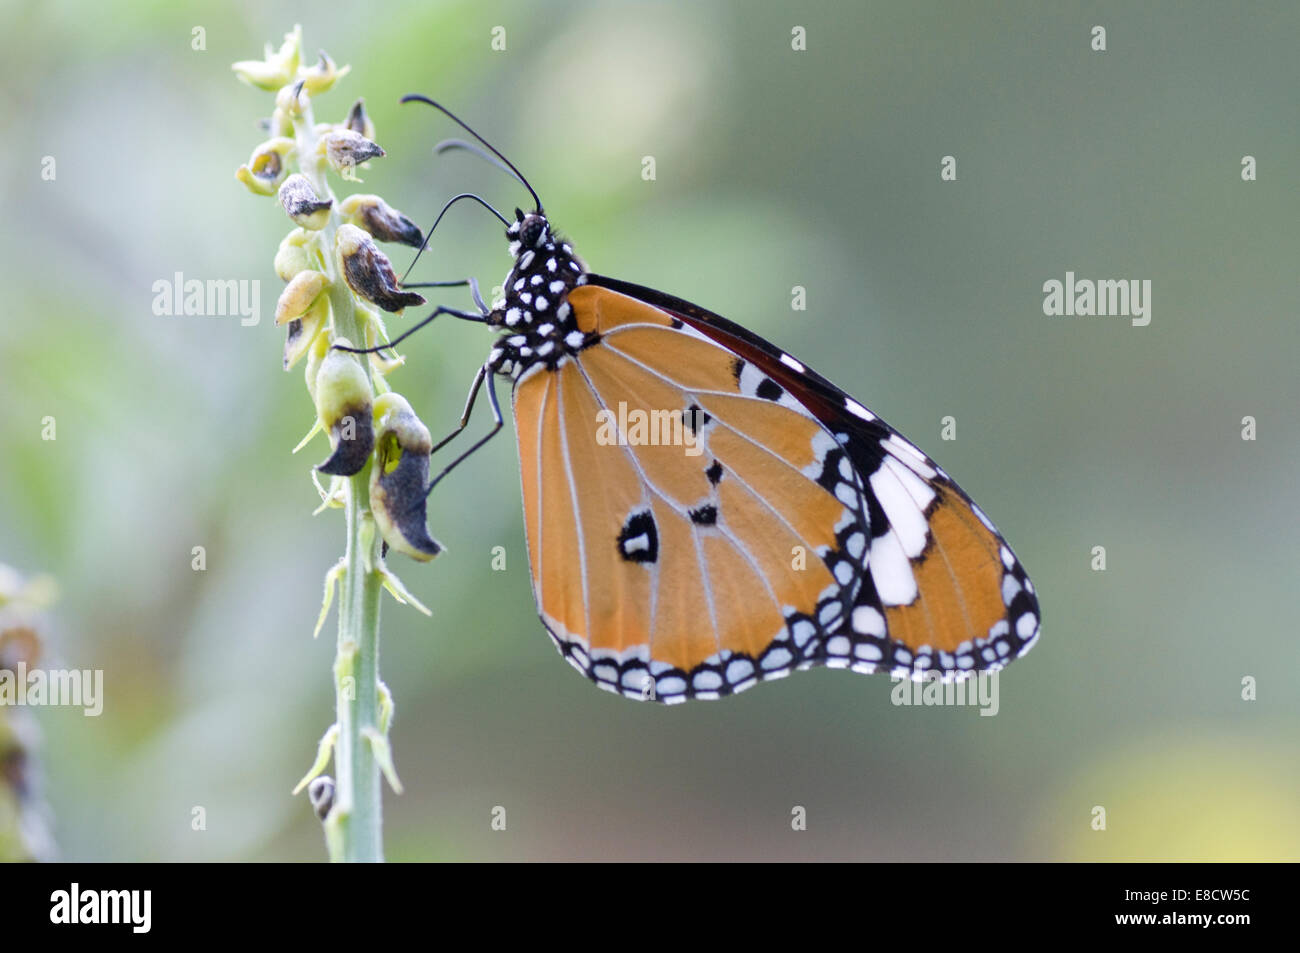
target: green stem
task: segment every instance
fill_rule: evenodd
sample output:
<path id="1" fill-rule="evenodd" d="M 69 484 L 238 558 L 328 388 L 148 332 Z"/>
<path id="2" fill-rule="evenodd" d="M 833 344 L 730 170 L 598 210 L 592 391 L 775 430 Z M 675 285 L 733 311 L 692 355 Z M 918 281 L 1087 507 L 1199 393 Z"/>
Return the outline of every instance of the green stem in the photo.
<path id="1" fill-rule="evenodd" d="M 345 575 L 342 580 L 337 653 L 335 666 L 338 737 L 335 748 L 336 792 L 338 819 L 337 837 L 331 837 L 331 860 L 347 862 L 381 862 L 383 858 L 382 827 L 382 794 L 379 765 L 365 734 L 379 731 L 379 626 L 381 577 L 375 569 L 374 547 L 377 536 L 368 508 L 367 470 L 350 480 L 346 519 L 348 535 Z"/>
<path id="2" fill-rule="evenodd" d="M 382 795 L 379 764 L 365 735 L 380 732 L 379 623 L 382 578 L 378 570 L 380 541 L 369 508 L 369 465 L 346 482 L 346 533 L 345 568 L 338 584 L 340 602 L 336 661 L 334 665 L 338 735 L 334 751 L 335 805 L 326 822 L 326 840 L 332 862 L 383 862 Z M 338 263 L 335 248 L 337 221 L 333 212 L 327 225 L 316 234 L 325 272 L 331 283 L 329 292 L 335 335 L 356 343 L 366 340 Z M 309 104 L 295 127 L 300 169 L 321 198 L 334 198 L 326 177 L 324 158 L 317 158 L 313 118 Z M 369 361 L 360 363 L 370 377 Z"/>

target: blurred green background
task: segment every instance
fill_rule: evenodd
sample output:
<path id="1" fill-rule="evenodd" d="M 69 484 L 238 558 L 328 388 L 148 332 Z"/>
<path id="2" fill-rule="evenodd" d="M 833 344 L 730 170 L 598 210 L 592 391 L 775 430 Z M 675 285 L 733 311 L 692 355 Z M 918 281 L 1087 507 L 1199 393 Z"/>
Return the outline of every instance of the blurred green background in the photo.
<path id="1" fill-rule="evenodd" d="M 55 575 L 63 592 L 45 632 L 58 665 L 105 669 L 105 713 L 42 710 L 43 762 L 61 855 L 67 859 L 323 860 L 321 831 L 304 798 L 288 797 L 332 717 L 332 629 L 311 641 L 323 575 L 341 551 L 338 511 L 315 517 L 309 467 L 325 457 L 324 441 L 289 455 L 313 419 L 300 372 L 282 373 L 272 254 L 288 225 L 274 200 L 254 198 L 232 176 L 258 141 L 271 96 L 237 83 L 229 68 L 301 21 L 309 51 L 321 47 L 354 71 L 316 106 L 318 119 L 336 121 L 364 94 L 388 158 L 374 162 L 364 184 L 425 225 L 448 195 L 471 188 L 506 209 L 527 197 L 509 179 L 467 155 L 431 156 L 431 144 L 458 131 L 430 110 L 396 104 L 410 90 L 442 98 L 522 167 L 593 270 L 664 289 L 744 322 L 834 379 L 939 459 L 999 524 L 1035 578 L 1045 619 L 1040 645 L 1001 676 L 1001 712 L 892 706 L 889 680 L 817 669 L 722 702 L 660 708 L 603 694 L 562 663 L 536 619 L 528 580 L 513 435 L 499 438 L 431 497 L 430 526 L 450 551 L 429 566 L 391 559 L 433 620 L 385 601 L 382 670 L 398 704 L 392 744 L 407 793 L 385 801 L 389 859 L 1300 859 L 1300 653 L 1297 649 L 1298 255 L 1296 4 L 806 3 L 403 3 L 337 6 L 268 3 L 3 4 L 3 311 L 0 338 L 0 563 Z M 408 344 L 408 365 L 391 378 L 438 435 L 451 427 L 490 338 L 474 326 L 440 323 Z M 476 275 L 490 289 L 510 264 L 498 224 L 466 204 L 447 216 L 421 266 L 423 279 Z M 1152 280 L 1153 321 L 1044 317 L 1042 282 L 1078 276 Z M 152 283 L 173 277 L 262 280 L 262 320 L 154 316 Z M 958 159 L 958 181 L 940 182 L 942 156 Z M 790 310 L 791 286 L 806 286 L 808 311 Z M 1090 50 L 1092 25 L 1107 27 L 1107 52 Z M 1245 154 L 1257 157 L 1259 181 L 1240 180 Z M 957 441 L 939 440 L 944 415 L 957 417 Z M 1241 700 L 1243 676 L 1258 678 L 1258 701 Z M 807 28 L 807 51 L 791 51 L 792 26 Z M 1243 416 L 1258 418 L 1258 440 L 1241 440 Z M 807 808 L 808 830 L 791 831 L 793 806 Z M 191 570 L 193 546 L 207 547 L 207 571 Z M 656 156 L 657 180 L 641 180 L 642 156 Z M 496 545 L 507 548 L 508 571 L 490 571 Z M 1106 547 L 1107 571 L 1092 572 L 1092 547 Z M 507 808 L 508 830 L 490 830 L 495 805 Z M 57 418 L 57 441 L 40 439 L 44 416 Z M 1108 830 L 1090 829 L 1095 805 L 1107 809 Z M 41 179 L 42 156 L 56 157 L 57 179 Z M 490 49 L 496 25 L 506 27 L 507 51 Z M 206 809 L 207 830 L 191 830 L 193 807 Z"/>

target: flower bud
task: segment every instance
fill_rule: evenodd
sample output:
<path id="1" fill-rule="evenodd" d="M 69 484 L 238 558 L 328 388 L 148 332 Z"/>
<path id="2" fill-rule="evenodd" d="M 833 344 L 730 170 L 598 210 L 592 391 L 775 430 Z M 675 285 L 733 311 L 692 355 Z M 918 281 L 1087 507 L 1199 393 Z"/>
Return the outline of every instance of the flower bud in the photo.
<path id="1" fill-rule="evenodd" d="M 330 313 L 329 295 L 322 294 L 318 296 L 307 312 L 300 317 L 289 320 L 283 359 L 284 370 L 288 371 L 304 356 L 324 326 Z"/>
<path id="2" fill-rule="evenodd" d="M 255 194 L 268 195 L 275 194 L 277 188 L 288 173 L 288 159 L 294 148 L 294 140 L 284 137 L 276 137 L 260 145 L 253 153 L 248 163 L 238 169 L 235 177 Z"/>
<path id="3" fill-rule="evenodd" d="M 232 68 L 241 80 L 258 88 L 270 91 L 276 90 L 290 82 L 296 74 L 300 63 L 301 35 L 301 28 L 296 26 L 293 32 L 285 34 L 285 40 L 278 52 L 273 52 L 267 43 L 264 59 L 260 61 L 241 61 L 233 64 Z"/>
<path id="4" fill-rule="evenodd" d="M 325 275 L 315 270 L 305 270 L 300 272 L 286 285 L 277 302 L 274 321 L 277 326 L 302 317 L 328 287 L 329 282 Z"/>
<path id="5" fill-rule="evenodd" d="M 328 432 L 333 452 L 329 459 L 316 467 L 319 472 L 350 477 L 361 471 L 369 458 L 374 445 L 372 401 L 372 387 L 363 367 L 351 354 L 331 348 L 324 358 L 317 376 L 314 396 L 319 419 L 323 428 Z M 337 338 L 335 344 L 346 347 L 353 346 L 344 338 Z"/>
<path id="6" fill-rule="evenodd" d="M 266 129 L 272 136 L 293 138 L 295 130 L 292 119 L 281 108 L 275 108 L 269 118 L 265 121 Z"/>
<path id="7" fill-rule="evenodd" d="M 349 129 L 337 129 L 322 136 L 321 147 L 330 165 L 345 179 L 355 180 L 355 168 L 370 159 L 385 156 L 384 150 L 371 140 L 356 132 Z"/>
<path id="8" fill-rule="evenodd" d="M 328 222 L 329 211 L 333 203 L 333 199 L 321 200 L 307 178 L 300 173 L 296 173 L 285 180 L 279 191 L 279 199 L 288 216 L 298 225 L 311 230 L 320 230 Z"/>
<path id="9" fill-rule="evenodd" d="M 355 194 L 350 196 L 340 204 L 339 212 L 343 220 L 364 229 L 379 241 L 399 243 L 413 247 L 420 247 L 424 237 L 418 226 L 409 218 L 391 207 L 379 195 Z"/>
<path id="10" fill-rule="evenodd" d="M 390 547 L 420 561 L 428 561 L 442 551 L 441 545 L 429 535 L 426 524 L 427 484 L 432 443 L 428 429 L 414 413 L 409 403 L 400 395 L 391 392 L 382 395 L 373 402 L 377 432 L 376 461 L 370 476 L 370 501 L 377 528 Z"/>
<path id="11" fill-rule="evenodd" d="M 280 89 L 276 96 L 276 108 L 292 119 L 302 119 L 310 99 L 301 81 L 291 85 L 287 85 Z"/>
<path id="12" fill-rule="evenodd" d="M 317 65 L 303 71 L 303 86 L 310 95 L 316 95 L 327 91 L 332 88 L 336 81 L 346 75 L 350 70 L 350 66 L 345 65 L 340 69 L 322 49 L 319 53 L 319 61 Z"/>
<path id="13" fill-rule="evenodd" d="M 365 109 L 364 99 L 358 98 L 351 108 L 342 126 L 346 129 L 358 133 L 364 137 L 371 140 L 375 139 L 375 129 L 374 124 Z"/>
<path id="14" fill-rule="evenodd" d="M 377 247 L 370 235 L 356 226 L 344 224 L 338 228 L 336 243 L 342 261 L 345 280 L 355 293 L 389 312 L 400 313 L 405 307 L 422 305 L 426 300 L 417 293 L 400 291 L 398 280 L 389 260 Z"/>
<path id="15" fill-rule="evenodd" d="M 311 267 L 311 256 L 305 246 L 309 238 L 309 233 L 301 228 L 295 228 L 288 233 L 280 244 L 273 262 L 277 275 L 286 282 L 290 281 L 299 273 Z"/>

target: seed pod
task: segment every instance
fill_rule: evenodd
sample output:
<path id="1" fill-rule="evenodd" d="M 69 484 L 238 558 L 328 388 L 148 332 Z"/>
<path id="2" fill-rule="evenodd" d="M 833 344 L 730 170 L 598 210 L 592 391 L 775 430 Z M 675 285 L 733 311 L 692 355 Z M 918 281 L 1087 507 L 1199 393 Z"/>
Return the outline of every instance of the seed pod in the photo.
<path id="1" fill-rule="evenodd" d="M 340 204 L 339 212 L 344 221 L 362 228 L 379 241 L 394 242 L 418 248 L 423 242 L 422 232 L 411 219 L 390 206 L 379 195 L 365 194 L 353 194 Z"/>
<path id="2" fill-rule="evenodd" d="M 392 313 L 400 313 L 405 307 L 422 305 L 426 300 L 418 293 L 401 291 L 397 277 L 388 258 L 378 248 L 368 233 L 353 225 L 343 224 L 338 229 L 336 243 L 342 261 L 344 276 L 350 288 L 358 295 Z"/>
<path id="3" fill-rule="evenodd" d="M 427 527 L 427 486 L 432 443 L 428 429 L 414 413 L 409 403 L 398 394 L 391 392 L 379 396 L 374 403 L 376 430 L 376 461 L 370 476 L 370 502 L 376 525 L 386 543 L 392 548 L 420 561 L 428 561 L 443 551 L 441 545 L 429 535 Z"/>
<path id="4" fill-rule="evenodd" d="M 283 208 L 292 220 L 301 227 L 311 230 L 320 230 L 328 221 L 329 211 L 333 203 L 332 199 L 321 200 L 307 178 L 300 173 L 296 173 L 285 180 L 279 191 L 279 199 Z"/>

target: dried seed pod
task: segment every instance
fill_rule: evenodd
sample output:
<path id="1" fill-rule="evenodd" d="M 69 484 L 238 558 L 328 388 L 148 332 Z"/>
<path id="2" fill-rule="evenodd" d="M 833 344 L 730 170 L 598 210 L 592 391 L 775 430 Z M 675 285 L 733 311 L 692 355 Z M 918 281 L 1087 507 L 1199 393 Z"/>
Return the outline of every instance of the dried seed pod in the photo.
<path id="1" fill-rule="evenodd" d="M 400 313 L 405 307 L 422 305 L 426 300 L 417 293 L 400 291 L 398 280 L 389 260 L 377 246 L 369 234 L 356 226 L 344 224 L 338 228 L 336 243 L 342 261 L 344 276 L 350 288 L 358 295 L 392 313 Z"/>
<path id="2" fill-rule="evenodd" d="M 362 98 L 358 98 L 349 111 L 348 115 L 343 124 L 344 128 L 360 134 L 369 140 L 375 140 L 375 127 L 367 112 Z"/>
<path id="3" fill-rule="evenodd" d="M 429 431 L 416 415 L 407 401 L 397 393 L 382 394 L 374 403 L 376 432 L 375 463 L 370 476 L 370 502 L 376 525 L 386 543 L 392 548 L 420 561 L 428 561 L 443 551 L 441 545 L 429 535 L 427 527 L 427 485 L 432 444 Z"/>
<path id="4" fill-rule="evenodd" d="M 391 207 L 379 195 L 365 194 L 353 194 L 340 204 L 339 212 L 344 221 L 362 228 L 379 241 L 394 242 L 418 248 L 423 242 L 423 234 L 417 225 L 408 217 Z"/>
<path id="5" fill-rule="evenodd" d="M 335 793 L 335 782 L 328 776 L 322 775 L 312 780 L 308 787 L 308 798 L 317 817 L 323 822 L 326 818 L 333 806 Z"/>
<path id="6" fill-rule="evenodd" d="M 322 136 L 321 146 L 328 161 L 332 168 L 346 179 L 355 179 L 355 168 L 370 159 L 385 156 L 384 150 L 371 140 L 350 129 L 336 129 Z"/>
<path id="7" fill-rule="evenodd" d="M 320 422 L 329 435 L 333 452 L 329 459 L 316 467 L 318 471 L 334 475 L 350 476 L 362 471 L 374 447 L 374 441 L 371 382 L 361 364 L 349 353 L 331 348 L 324 358 L 317 376 L 314 396 Z M 338 338 L 334 344 L 345 347 L 353 346 L 344 338 Z"/>
<path id="8" fill-rule="evenodd" d="M 333 203 L 332 199 L 321 200 L 308 179 L 299 172 L 286 178 L 279 191 L 279 200 L 286 213 L 297 225 L 310 230 L 320 230 L 328 221 L 329 211 Z"/>

